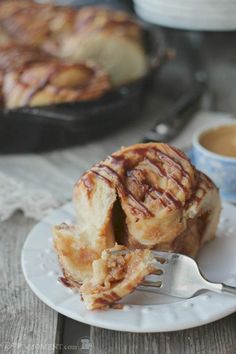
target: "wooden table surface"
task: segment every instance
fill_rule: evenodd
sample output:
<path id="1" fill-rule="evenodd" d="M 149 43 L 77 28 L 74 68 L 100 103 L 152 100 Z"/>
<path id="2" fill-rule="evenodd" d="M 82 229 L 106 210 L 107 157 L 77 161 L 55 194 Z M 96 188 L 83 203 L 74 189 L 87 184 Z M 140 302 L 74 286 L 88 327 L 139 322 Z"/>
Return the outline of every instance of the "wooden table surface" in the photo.
<path id="1" fill-rule="evenodd" d="M 192 329 L 169 333 L 139 334 L 111 331 L 83 325 L 59 315 L 43 303 L 34 295 L 25 282 L 20 265 L 20 256 L 23 243 L 28 233 L 35 224 L 35 220 L 26 218 L 19 211 L 10 219 L 0 224 L 0 268 L 1 272 L 0 293 L 0 353 L 24 354 L 29 353 L 71 353 L 78 354 L 82 353 L 99 354 L 175 354 L 202 353 L 211 354 L 236 354 L 236 313 L 211 324 Z M 216 110 L 236 113 L 236 93 L 235 89 L 236 77 L 236 34 L 232 33 L 227 35 L 219 34 L 206 34 L 203 41 L 203 49 L 210 75 L 210 90 L 214 93 Z M 99 140 L 95 143 L 99 145 Z"/>

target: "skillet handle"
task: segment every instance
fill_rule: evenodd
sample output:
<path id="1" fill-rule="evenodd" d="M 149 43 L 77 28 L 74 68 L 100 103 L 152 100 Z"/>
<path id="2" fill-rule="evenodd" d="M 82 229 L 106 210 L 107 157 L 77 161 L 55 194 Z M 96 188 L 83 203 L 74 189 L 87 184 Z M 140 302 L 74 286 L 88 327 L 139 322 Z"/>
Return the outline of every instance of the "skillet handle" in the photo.
<path id="1" fill-rule="evenodd" d="M 206 75 L 204 71 L 200 71 L 195 74 L 200 78 L 201 82 L 197 83 L 191 88 L 189 92 L 180 97 L 170 110 L 160 119 L 158 121 L 153 128 L 152 128 L 146 133 L 144 137 L 143 142 L 168 142 L 176 137 L 183 129 L 191 119 L 195 113 L 199 108 L 202 96 L 205 90 Z"/>

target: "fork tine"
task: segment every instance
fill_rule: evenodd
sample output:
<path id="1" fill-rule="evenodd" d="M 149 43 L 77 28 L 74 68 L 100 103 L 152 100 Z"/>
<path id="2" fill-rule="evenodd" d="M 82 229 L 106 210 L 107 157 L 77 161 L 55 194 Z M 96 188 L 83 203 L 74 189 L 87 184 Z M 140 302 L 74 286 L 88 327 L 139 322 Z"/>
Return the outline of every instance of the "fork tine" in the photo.
<path id="1" fill-rule="evenodd" d="M 144 280 L 140 285 L 140 286 L 151 287 L 155 287 L 160 288 L 162 286 L 162 282 L 160 281 L 150 281 Z"/>
<path id="2" fill-rule="evenodd" d="M 152 250 L 152 252 L 153 256 L 159 260 L 160 258 L 160 262 L 167 263 L 174 257 L 172 256 L 176 256 L 176 253 L 169 252 L 159 251 Z"/>
<path id="3" fill-rule="evenodd" d="M 162 276 L 164 273 L 164 269 L 162 269 L 158 267 L 159 268 L 155 269 L 156 270 L 152 272 L 153 275 L 158 276 Z"/>

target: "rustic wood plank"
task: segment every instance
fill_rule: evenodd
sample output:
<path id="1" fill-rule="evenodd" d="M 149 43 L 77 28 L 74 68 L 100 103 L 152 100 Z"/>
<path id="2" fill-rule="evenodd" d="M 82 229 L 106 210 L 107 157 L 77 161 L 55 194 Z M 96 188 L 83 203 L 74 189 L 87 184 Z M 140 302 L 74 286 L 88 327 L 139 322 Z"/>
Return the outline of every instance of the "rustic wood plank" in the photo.
<path id="1" fill-rule="evenodd" d="M 94 327 L 91 328 L 91 349 L 90 354 L 161 354 L 236 354 L 236 338 L 235 334 L 236 328 L 236 313 L 221 320 L 215 322 L 211 324 L 192 329 L 181 331 L 165 333 L 152 333 L 142 334 L 130 333 L 111 331 Z"/>
<path id="2" fill-rule="evenodd" d="M 40 354 L 50 354 L 55 352 L 55 342 L 57 327 L 57 313 L 45 305 L 35 296 L 27 285 L 24 279 L 21 268 L 20 261 L 21 250 L 25 239 L 28 233 L 35 223 L 33 219 L 26 219 L 22 214 L 18 213 L 9 220 L 0 224 L 0 268 L 1 272 L 0 293 L 0 353 L 5 352 L 15 354 L 29 353 Z"/>

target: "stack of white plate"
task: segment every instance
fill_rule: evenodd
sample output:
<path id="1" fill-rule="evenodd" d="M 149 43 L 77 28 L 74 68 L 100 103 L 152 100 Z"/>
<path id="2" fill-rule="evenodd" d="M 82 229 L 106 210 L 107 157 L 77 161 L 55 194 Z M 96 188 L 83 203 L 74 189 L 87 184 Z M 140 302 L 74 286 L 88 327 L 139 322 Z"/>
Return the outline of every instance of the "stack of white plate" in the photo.
<path id="1" fill-rule="evenodd" d="M 169 27 L 175 28 L 195 30 L 205 30 L 218 31 L 235 30 L 236 28 L 236 0 L 134 0 L 135 10 L 139 17 L 149 22 Z"/>

